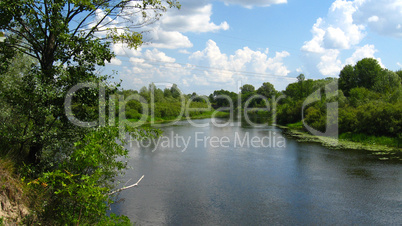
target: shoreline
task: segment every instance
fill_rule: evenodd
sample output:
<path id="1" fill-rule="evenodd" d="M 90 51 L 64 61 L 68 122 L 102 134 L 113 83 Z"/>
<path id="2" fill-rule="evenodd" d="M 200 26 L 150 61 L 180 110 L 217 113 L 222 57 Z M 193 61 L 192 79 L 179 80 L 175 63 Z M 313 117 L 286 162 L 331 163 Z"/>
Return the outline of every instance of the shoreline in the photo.
<path id="1" fill-rule="evenodd" d="M 367 151 L 376 156 L 380 160 L 397 160 L 402 161 L 402 148 L 389 147 L 384 145 L 371 144 L 367 144 L 340 139 L 312 135 L 304 131 L 301 131 L 297 129 L 293 129 L 286 126 L 278 125 L 274 125 L 278 128 L 282 129 L 283 134 L 294 139 L 298 142 L 309 143 L 317 143 L 321 145 L 330 149 L 337 150 L 358 150 Z"/>
<path id="2" fill-rule="evenodd" d="M 183 121 L 188 119 L 187 117 L 182 117 L 181 119 L 177 120 L 177 118 L 173 119 L 162 119 L 154 120 L 153 122 L 146 120 L 148 121 L 144 122 L 142 126 L 147 126 L 152 124 L 152 123 L 156 124 L 160 124 L 174 122 L 174 121 L 178 122 L 179 121 Z M 222 112 L 221 113 L 214 117 L 212 117 L 212 114 L 203 114 L 189 117 L 189 119 L 196 120 L 198 119 L 217 118 L 224 118 L 228 116 L 226 115 L 230 113 Z M 139 122 L 137 121 L 132 121 L 129 119 L 125 119 L 131 122 Z"/>

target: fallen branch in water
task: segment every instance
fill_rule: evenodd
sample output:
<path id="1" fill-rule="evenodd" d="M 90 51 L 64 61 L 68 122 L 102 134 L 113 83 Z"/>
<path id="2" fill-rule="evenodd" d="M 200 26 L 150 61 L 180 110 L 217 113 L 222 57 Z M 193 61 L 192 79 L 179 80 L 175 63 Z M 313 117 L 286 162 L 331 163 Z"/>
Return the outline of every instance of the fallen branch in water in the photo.
<path id="1" fill-rule="evenodd" d="M 129 186 L 124 187 L 112 192 L 108 193 L 108 196 L 112 195 L 118 192 L 120 192 L 127 189 L 138 186 L 139 182 L 144 178 L 144 174 L 136 183 Z"/>

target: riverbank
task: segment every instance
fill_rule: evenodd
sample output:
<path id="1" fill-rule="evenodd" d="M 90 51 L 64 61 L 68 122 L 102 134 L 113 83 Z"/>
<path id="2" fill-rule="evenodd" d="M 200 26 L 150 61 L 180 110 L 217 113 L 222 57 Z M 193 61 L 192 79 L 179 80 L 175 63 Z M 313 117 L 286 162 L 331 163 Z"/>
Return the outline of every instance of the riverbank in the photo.
<path id="1" fill-rule="evenodd" d="M 26 193 L 27 193 L 27 189 L 26 189 L 21 181 L 20 177 L 15 173 L 14 162 L 0 158 L 0 221 L 0 225 L 19 225 L 24 218 L 28 216 L 30 211 L 28 208 L 30 200 Z"/>
<path id="2" fill-rule="evenodd" d="M 314 143 L 318 143 L 325 147 L 332 149 L 339 150 L 361 150 L 368 151 L 375 156 L 376 156 L 381 160 L 397 160 L 402 161 L 402 148 L 390 147 L 385 145 L 373 144 L 366 144 L 359 142 L 355 142 L 343 139 L 339 139 L 328 137 L 318 136 L 312 135 L 298 128 L 293 128 L 288 126 L 276 125 L 276 127 L 282 129 L 283 134 L 287 136 L 295 139 L 299 142 Z"/>
<path id="3" fill-rule="evenodd" d="M 188 117 L 184 116 L 177 120 L 178 117 L 166 118 L 157 118 L 152 121 L 151 122 L 151 117 L 148 117 L 146 121 L 141 125 L 146 125 L 144 126 L 150 125 L 154 123 L 156 124 L 160 124 L 167 123 L 175 121 L 181 121 L 189 119 L 193 120 L 200 119 L 213 118 L 213 117 L 212 117 L 215 112 L 216 111 L 210 111 L 203 113 L 204 114 L 195 115 Z M 224 118 L 229 117 L 229 112 L 219 112 L 214 115 L 214 119 L 215 118 Z M 130 122 L 139 122 L 139 119 L 125 119 L 128 120 Z"/>

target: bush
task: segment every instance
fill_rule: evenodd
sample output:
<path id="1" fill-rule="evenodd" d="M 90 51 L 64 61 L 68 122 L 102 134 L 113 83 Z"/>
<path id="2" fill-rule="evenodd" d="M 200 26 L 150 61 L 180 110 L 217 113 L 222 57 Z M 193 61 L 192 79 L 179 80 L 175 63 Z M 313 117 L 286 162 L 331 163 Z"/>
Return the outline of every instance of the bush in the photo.
<path id="1" fill-rule="evenodd" d="M 277 120 L 279 124 L 285 125 L 291 123 L 295 123 L 302 120 L 302 105 L 303 101 L 301 99 L 300 101 L 294 102 L 290 101 L 281 105 L 278 106 L 277 115 Z"/>
<path id="2" fill-rule="evenodd" d="M 142 116 L 137 110 L 133 109 L 127 109 L 125 113 L 127 119 L 140 119 Z"/>
<path id="3" fill-rule="evenodd" d="M 383 135 L 388 136 L 395 137 L 402 133 L 402 103 L 394 104 L 385 103 L 381 102 L 370 102 L 357 108 L 356 116 L 358 121 L 356 132 L 361 133 L 372 135 L 382 136 Z"/>
<path id="4" fill-rule="evenodd" d="M 114 179 L 127 165 L 123 162 L 116 159 L 127 156 L 127 151 L 120 145 L 116 143 L 116 137 L 118 137 L 118 128 L 107 128 L 98 129 L 86 135 L 82 141 L 75 143 L 72 151 L 65 157 L 57 168 L 51 171 L 45 173 L 39 178 L 29 183 L 33 189 L 40 191 L 44 194 L 45 199 L 42 204 L 43 208 L 38 210 L 38 216 L 40 221 L 46 224 L 53 225 L 104 224 L 107 225 L 121 223 L 129 223 L 128 218 L 124 217 L 110 216 L 105 215 L 109 205 L 114 202 L 108 194 L 115 186 Z"/>
<path id="5" fill-rule="evenodd" d="M 340 133 L 351 132 L 355 132 L 359 123 L 359 121 L 356 114 L 357 114 L 357 110 L 355 108 L 351 107 L 348 107 L 344 108 L 340 108 L 339 111 L 339 127 Z"/>
<path id="6" fill-rule="evenodd" d="M 320 109 L 317 108 L 313 106 L 310 106 L 306 111 L 306 116 L 304 120 L 308 125 L 319 131 L 324 132 L 325 132 L 326 128 L 326 116 L 325 112 L 321 112 Z"/>

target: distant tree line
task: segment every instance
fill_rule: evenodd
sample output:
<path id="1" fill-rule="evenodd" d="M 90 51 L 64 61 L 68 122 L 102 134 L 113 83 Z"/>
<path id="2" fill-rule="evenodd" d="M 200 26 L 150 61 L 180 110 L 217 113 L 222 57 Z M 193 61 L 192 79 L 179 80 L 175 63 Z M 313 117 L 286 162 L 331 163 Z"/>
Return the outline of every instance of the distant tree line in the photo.
<path id="1" fill-rule="evenodd" d="M 256 95 L 260 95 L 260 97 L 248 102 L 248 107 L 264 107 L 264 96 L 272 105 L 272 97 L 278 98 L 278 103 L 276 111 L 276 123 L 284 125 L 302 122 L 302 115 L 304 115 L 304 122 L 315 129 L 324 132 L 326 129 L 327 117 L 331 117 L 331 112 L 327 112 L 327 104 L 333 102 L 338 102 L 338 120 L 340 133 L 361 133 L 376 136 L 402 137 L 402 70 L 396 71 L 392 71 L 381 67 L 377 60 L 370 58 L 366 58 L 361 60 L 354 65 L 347 65 L 342 69 L 338 78 L 329 78 L 313 80 L 307 79 L 301 73 L 297 78 L 297 82 L 289 84 L 284 91 L 278 92 L 270 82 L 263 83 L 261 87 L 256 90 L 255 87 L 249 84 L 243 85 L 239 94 L 225 90 L 217 90 L 210 94 L 209 98 L 214 108 L 229 107 L 229 103 L 227 99 L 220 97 L 223 95 L 229 96 L 233 101 L 234 107 L 238 109 L 238 98 L 241 98 L 241 107 L 244 108 L 244 104 L 252 97 Z M 332 94 L 330 98 L 327 98 L 324 91 L 326 86 L 335 82 L 340 86 L 337 92 Z M 317 91 L 318 89 L 322 97 L 303 108 L 303 104 L 309 96 Z M 272 116 L 272 110 L 265 115 Z"/>
<path id="2" fill-rule="evenodd" d="M 188 115 L 191 117 L 200 115 L 204 113 L 209 109 L 211 109 L 209 104 L 207 102 L 208 98 L 205 96 L 199 96 L 194 92 L 191 94 L 183 95 L 175 83 L 169 88 L 160 89 L 156 87 L 154 83 L 152 83 L 147 87 L 142 87 L 139 91 L 130 89 L 117 91 L 116 94 L 122 95 L 126 98 L 132 95 L 138 95 L 142 98 L 143 102 L 137 99 L 135 100 L 128 100 L 125 104 L 125 115 L 127 119 L 137 120 L 141 118 L 146 110 L 147 116 L 151 116 L 152 112 L 155 120 L 175 119 L 180 116 L 185 116 L 185 111 L 188 111 Z M 115 110 L 117 117 L 119 113 L 119 110 Z M 119 104 L 116 104 L 117 108 L 118 109 Z"/>

